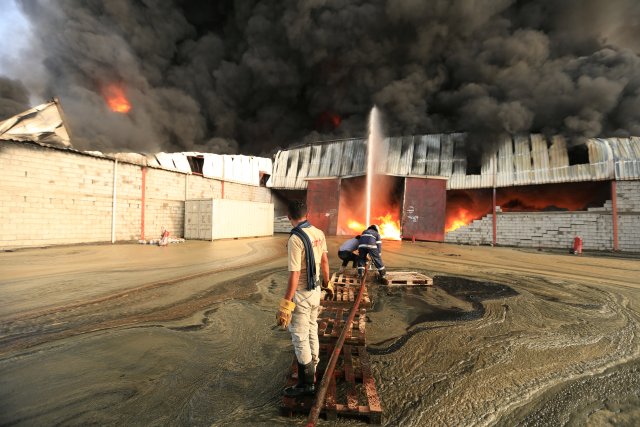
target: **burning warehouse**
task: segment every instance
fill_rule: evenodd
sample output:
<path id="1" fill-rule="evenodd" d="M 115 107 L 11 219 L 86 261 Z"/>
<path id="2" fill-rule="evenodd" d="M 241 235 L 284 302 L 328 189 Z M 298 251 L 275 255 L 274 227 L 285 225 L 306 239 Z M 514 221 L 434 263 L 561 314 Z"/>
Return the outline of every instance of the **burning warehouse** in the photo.
<path id="1" fill-rule="evenodd" d="M 354 418 L 391 426 L 640 425 L 640 262 L 640 2 L 636 0 L 349 0 L 107 0 L 5 0 L 0 8 L 0 425 L 288 425 L 295 413 L 308 415 L 307 425 L 355 425 Z"/>
<path id="2" fill-rule="evenodd" d="M 577 236 L 583 239 L 585 249 L 639 251 L 640 243 L 637 232 L 640 220 L 640 138 L 594 138 L 569 146 L 565 138 L 558 136 L 548 138 L 538 134 L 497 138 L 482 144 L 496 149 L 479 153 L 470 146 L 469 137 L 464 134 L 433 134 L 385 138 L 378 149 L 374 172 L 380 185 L 372 199 L 373 220 L 391 227 L 386 237 L 470 244 L 486 244 L 530 247 L 569 248 Z M 363 228 L 367 141 L 363 139 L 348 139 L 314 144 L 278 152 L 269 184 L 276 192 L 305 191 L 297 196 L 306 198 L 314 219 L 329 235 L 358 234 Z"/>

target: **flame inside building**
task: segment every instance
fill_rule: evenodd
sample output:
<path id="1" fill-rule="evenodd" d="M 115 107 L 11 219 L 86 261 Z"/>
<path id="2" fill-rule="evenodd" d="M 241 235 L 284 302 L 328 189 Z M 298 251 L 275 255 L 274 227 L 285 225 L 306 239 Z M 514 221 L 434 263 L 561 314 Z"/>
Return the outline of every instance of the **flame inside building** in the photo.
<path id="1" fill-rule="evenodd" d="M 496 189 L 496 204 L 502 212 L 583 211 L 591 207 L 602 206 L 610 196 L 610 189 L 607 182 L 581 182 L 579 183 L 563 183 L 533 186 L 511 187 Z M 450 232 L 481 218 L 486 215 L 491 213 L 493 208 L 492 191 L 485 189 L 478 190 L 452 190 L 447 193 L 445 232 Z"/>
<path id="2" fill-rule="evenodd" d="M 473 148 L 476 143 L 465 134 L 435 134 L 393 137 L 386 137 L 379 145 L 379 163 L 374 167 L 376 181 L 390 183 L 385 191 L 373 190 L 370 219 L 382 228 L 389 223 L 393 231 L 382 233 L 388 238 L 456 243 L 544 246 L 557 247 L 580 235 L 592 236 L 592 247 L 616 247 L 615 239 L 601 234 L 616 229 L 613 212 L 620 208 L 616 200 L 617 177 L 635 176 L 637 165 L 635 150 L 640 149 L 640 138 L 595 138 L 584 141 L 569 141 L 561 136 L 529 135 L 497 136 L 480 155 Z M 274 189 L 303 191 L 310 213 L 310 221 L 328 235 L 356 235 L 366 228 L 365 211 L 367 142 L 364 137 L 316 143 L 278 152 L 270 182 Z"/>
<path id="3" fill-rule="evenodd" d="M 131 104 L 127 98 L 124 89 L 120 86 L 116 84 L 109 84 L 104 87 L 102 91 L 106 102 L 109 108 L 114 112 L 123 114 L 127 114 L 131 109 Z"/>
<path id="4" fill-rule="evenodd" d="M 391 240 L 401 240 L 401 221 L 402 180 L 394 177 L 380 175 L 375 177 L 374 184 L 375 193 L 371 205 L 371 222 L 379 226 L 381 238 Z M 337 235 L 359 235 L 371 224 L 365 224 L 365 202 L 365 177 L 357 177 L 355 178 L 343 179 L 341 183 L 339 205 Z"/>

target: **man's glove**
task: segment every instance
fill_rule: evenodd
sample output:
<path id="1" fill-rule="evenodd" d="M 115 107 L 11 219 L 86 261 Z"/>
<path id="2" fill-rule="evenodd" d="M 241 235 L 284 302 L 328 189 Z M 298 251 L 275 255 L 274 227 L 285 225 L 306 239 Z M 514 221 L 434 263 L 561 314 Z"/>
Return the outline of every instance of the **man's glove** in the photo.
<path id="1" fill-rule="evenodd" d="M 286 299 L 282 299 L 279 306 L 279 310 L 276 315 L 277 326 L 282 326 L 283 330 L 287 328 L 290 322 L 292 317 L 292 313 L 296 305 L 291 301 Z"/>
<path id="2" fill-rule="evenodd" d="M 322 285 L 322 289 L 325 291 L 325 295 L 324 299 L 327 300 L 333 300 L 334 298 L 334 287 L 332 282 L 328 282 L 328 283 L 323 281 Z"/>

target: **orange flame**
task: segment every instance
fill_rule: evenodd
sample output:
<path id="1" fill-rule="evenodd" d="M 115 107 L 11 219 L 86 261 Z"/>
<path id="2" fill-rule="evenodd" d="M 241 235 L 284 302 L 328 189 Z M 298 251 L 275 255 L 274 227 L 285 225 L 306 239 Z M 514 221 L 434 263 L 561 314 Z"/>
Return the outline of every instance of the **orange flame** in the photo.
<path id="1" fill-rule="evenodd" d="M 556 211 L 560 210 L 573 211 L 585 210 L 592 206 L 602 206 L 610 196 L 610 190 L 605 182 L 591 182 L 589 183 L 566 183 L 530 186 L 501 188 L 497 190 L 496 199 L 496 206 L 500 206 L 502 212 L 525 212 Z M 452 190 L 447 192 L 446 222 L 445 227 L 446 232 L 455 230 L 487 215 L 492 212 L 492 197 L 491 190 Z"/>
<path id="2" fill-rule="evenodd" d="M 365 214 L 366 210 L 365 189 L 366 181 L 365 177 L 356 177 L 343 180 L 341 183 L 337 235 L 359 235 L 370 225 L 375 224 L 379 227 L 381 238 L 389 240 L 401 240 L 400 210 L 399 201 L 394 198 L 396 182 L 394 177 L 378 177 L 378 189 L 375 200 L 371 207 L 371 214 L 370 223 L 366 224 Z"/>
<path id="3" fill-rule="evenodd" d="M 107 104 L 112 111 L 119 113 L 124 114 L 128 113 L 131 109 L 131 105 L 129 101 L 126 97 L 123 89 L 115 84 L 111 84 L 103 88 L 103 95 Z"/>
<path id="4" fill-rule="evenodd" d="M 445 232 L 449 232 L 455 230 L 460 227 L 467 225 L 475 219 L 470 210 L 463 208 L 458 208 L 454 214 L 447 217 L 446 223 Z"/>
<path id="5" fill-rule="evenodd" d="M 390 213 L 387 213 L 386 215 L 376 218 L 379 226 L 381 236 L 383 239 L 394 240 L 401 240 L 401 236 L 400 221 L 393 219 Z"/>
<path id="6" fill-rule="evenodd" d="M 349 230 L 353 231 L 356 235 L 361 233 L 363 230 L 367 228 L 367 226 L 355 220 L 351 219 L 350 218 L 347 222 L 347 226 Z"/>
<path id="7" fill-rule="evenodd" d="M 391 213 L 387 213 L 386 215 L 374 218 L 374 222 L 378 225 L 380 233 L 382 239 L 393 240 L 401 240 L 401 236 L 400 221 L 393 218 Z M 347 222 L 347 228 L 356 235 L 362 233 L 368 226 L 365 225 L 353 219 L 349 219 Z"/>

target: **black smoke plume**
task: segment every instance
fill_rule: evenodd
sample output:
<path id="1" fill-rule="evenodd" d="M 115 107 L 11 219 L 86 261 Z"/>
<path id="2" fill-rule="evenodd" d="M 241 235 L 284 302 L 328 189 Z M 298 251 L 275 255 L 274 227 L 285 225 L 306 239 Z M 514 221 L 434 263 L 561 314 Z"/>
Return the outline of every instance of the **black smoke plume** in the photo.
<path id="1" fill-rule="evenodd" d="M 635 0 L 543 0 L 527 1 L 505 0 L 239 0 L 235 1 L 185 0 L 22 0 L 21 5 L 35 32 L 34 50 L 42 53 L 46 80 L 35 96 L 61 98 L 79 148 L 149 151 L 199 150 L 261 154 L 308 139 L 364 135 L 370 106 L 377 104 L 386 114 L 390 135 L 460 131 L 482 134 L 540 132 L 582 137 L 640 135 L 640 3 Z M 112 113 L 107 107 L 101 91 L 108 84 L 122 85 L 133 109 L 127 114 Z M 33 86 L 25 69 L 25 85 Z"/>
<path id="2" fill-rule="evenodd" d="M 19 81 L 0 76 L 0 121 L 6 118 L 17 114 L 29 109 L 29 101 L 28 92 L 22 83 Z"/>

